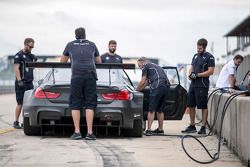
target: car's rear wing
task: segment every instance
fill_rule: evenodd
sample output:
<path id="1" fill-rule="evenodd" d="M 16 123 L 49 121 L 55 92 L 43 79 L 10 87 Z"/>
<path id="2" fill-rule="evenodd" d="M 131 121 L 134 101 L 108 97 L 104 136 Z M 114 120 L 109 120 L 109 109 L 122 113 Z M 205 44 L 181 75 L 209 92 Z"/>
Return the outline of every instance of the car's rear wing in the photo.
<path id="1" fill-rule="evenodd" d="M 50 68 L 52 69 L 53 83 L 55 83 L 54 70 L 56 68 L 71 68 L 71 63 L 67 63 L 53 62 L 26 62 L 26 67 L 29 68 Z M 123 69 L 124 72 L 127 76 L 131 84 L 133 85 L 132 81 L 130 79 L 125 71 L 125 69 L 135 69 L 135 64 L 119 64 L 105 63 L 101 63 L 99 64 L 95 64 L 97 69 L 109 69 L 109 85 L 111 85 L 111 81 L 110 70 L 113 69 Z"/>
<path id="2" fill-rule="evenodd" d="M 71 63 L 67 63 L 53 62 L 27 62 L 26 65 L 26 67 L 31 68 L 71 68 Z M 118 64 L 106 63 L 102 63 L 100 64 L 96 64 L 96 68 L 99 69 L 135 69 L 135 64 Z"/>

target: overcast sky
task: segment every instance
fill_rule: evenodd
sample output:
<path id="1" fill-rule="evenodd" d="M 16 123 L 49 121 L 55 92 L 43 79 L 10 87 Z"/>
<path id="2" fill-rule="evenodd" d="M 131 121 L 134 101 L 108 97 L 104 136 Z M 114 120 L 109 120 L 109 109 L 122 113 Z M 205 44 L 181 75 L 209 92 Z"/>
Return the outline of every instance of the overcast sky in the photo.
<path id="1" fill-rule="evenodd" d="M 219 57 L 226 52 L 226 40 L 222 37 L 250 14 L 250 0 L 155 0 L 62 0 L 42 0 L 38 1 L 32 0 L 0 0 L 0 57 L 5 55 L 14 54 L 23 47 L 23 39 L 26 37 L 32 37 L 36 40 L 33 52 L 40 55 L 44 54 L 61 55 L 68 41 L 74 40 L 74 32 L 75 28 L 82 26 L 86 28 L 87 38 L 96 43 L 101 54 L 107 51 L 107 44 L 109 40 L 114 39 L 118 42 L 117 53 L 122 56 L 131 57 L 143 56 L 150 57 L 156 57 L 164 60 L 171 64 L 182 63 L 190 63 L 192 57 L 196 50 L 196 40 L 202 37 L 207 38 L 209 42 L 208 52 L 212 41 L 214 44 L 214 56 Z"/>

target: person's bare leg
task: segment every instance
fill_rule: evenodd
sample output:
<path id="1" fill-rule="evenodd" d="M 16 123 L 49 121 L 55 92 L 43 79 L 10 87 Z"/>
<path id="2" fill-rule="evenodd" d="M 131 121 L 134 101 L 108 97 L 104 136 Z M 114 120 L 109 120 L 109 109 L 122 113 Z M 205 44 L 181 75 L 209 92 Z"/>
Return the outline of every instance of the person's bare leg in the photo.
<path id="1" fill-rule="evenodd" d="M 155 112 L 148 112 L 148 118 L 147 116 L 148 120 L 148 130 L 151 130 L 151 127 L 154 120 Z"/>
<path id="2" fill-rule="evenodd" d="M 19 121 L 19 119 L 22 109 L 22 105 L 17 104 L 19 105 L 16 106 L 15 113 L 15 121 Z"/>
<path id="3" fill-rule="evenodd" d="M 202 126 L 205 126 L 207 121 L 208 115 L 208 109 L 202 109 Z"/>
<path id="4" fill-rule="evenodd" d="M 164 117 L 164 113 L 162 112 L 157 112 L 158 126 L 159 130 L 163 130 L 163 125 Z"/>
<path id="5" fill-rule="evenodd" d="M 87 128 L 88 134 L 92 134 L 93 132 L 93 125 L 94 113 L 93 109 L 86 109 L 86 116 Z"/>
<path id="6" fill-rule="evenodd" d="M 75 133 L 80 133 L 80 110 L 72 110 L 72 116 L 74 124 L 75 129 Z"/>
<path id="7" fill-rule="evenodd" d="M 191 107 L 189 107 L 190 113 L 190 125 L 195 125 L 195 112 L 196 114 L 195 108 Z"/>

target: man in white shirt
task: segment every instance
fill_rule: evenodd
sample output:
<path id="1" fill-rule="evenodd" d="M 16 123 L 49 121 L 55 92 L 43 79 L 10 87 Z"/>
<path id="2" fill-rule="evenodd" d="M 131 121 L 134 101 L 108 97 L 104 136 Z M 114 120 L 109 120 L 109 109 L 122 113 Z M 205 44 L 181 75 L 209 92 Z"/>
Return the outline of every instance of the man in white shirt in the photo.
<path id="1" fill-rule="evenodd" d="M 217 81 L 216 86 L 218 88 L 229 88 L 229 87 L 233 89 L 234 87 L 235 89 L 236 77 L 236 71 L 238 67 L 243 61 L 243 57 L 240 55 L 236 55 L 233 60 L 230 61 L 226 64 L 225 64 L 220 73 Z"/>

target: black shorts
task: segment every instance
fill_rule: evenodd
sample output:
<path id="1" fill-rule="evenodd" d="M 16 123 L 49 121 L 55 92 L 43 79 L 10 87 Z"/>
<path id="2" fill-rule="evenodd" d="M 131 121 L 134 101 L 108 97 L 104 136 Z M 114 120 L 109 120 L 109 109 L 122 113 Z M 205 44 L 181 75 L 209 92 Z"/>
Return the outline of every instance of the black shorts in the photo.
<path id="1" fill-rule="evenodd" d="M 162 108 L 164 104 L 164 100 L 167 95 L 169 87 L 170 86 L 164 85 L 162 85 L 155 89 L 151 89 L 150 91 L 149 98 L 149 111 L 152 112 L 162 112 Z"/>
<path id="2" fill-rule="evenodd" d="M 187 102 L 187 106 L 190 107 L 195 108 L 197 105 L 197 109 L 207 109 L 208 95 L 208 88 L 198 88 L 190 87 L 189 89 Z"/>
<path id="3" fill-rule="evenodd" d="M 97 105 L 97 101 L 96 82 L 96 78 L 93 72 L 89 72 L 91 73 L 86 73 L 84 76 L 80 77 L 75 77 L 71 79 L 71 89 L 69 102 L 69 106 L 71 110 L 79 110 L 82 108 L 95 110 Z"/>
<path id="4" fill-rule="evenodd" d="M 23 104 L 23 100 L 25 91 L 33 89 L 34 87 L 32 82 L 26 83 L 24 83 L 24 86 L 18 86 L 17 81 L 15 81 L 15 86 L 16 100 L 18 105 L 22 105 Z"/>

